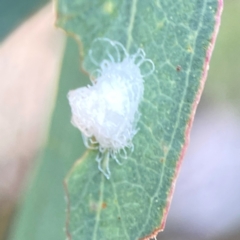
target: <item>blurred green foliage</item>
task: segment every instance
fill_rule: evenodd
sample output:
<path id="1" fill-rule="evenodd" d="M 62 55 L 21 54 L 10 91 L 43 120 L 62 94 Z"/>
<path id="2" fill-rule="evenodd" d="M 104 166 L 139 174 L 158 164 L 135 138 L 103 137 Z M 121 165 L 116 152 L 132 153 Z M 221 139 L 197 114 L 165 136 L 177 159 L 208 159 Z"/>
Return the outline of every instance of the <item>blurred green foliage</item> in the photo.
<path id="1" fill-rule="evenodd" d="M 40 163 L 35 172 L 32 176 L 31 183 L 28 190 L 23 196 L 25 200 L 16 217 L 16 221 L 12 228 L 8 239 L 15 240 L 61 240 L 65 239 L 65 233 L 63 228 L 65 224 L 65 208 L 63 180 L 69 170 L 77 158 L 82 155 L 85 149 L 81 144 L 81 134 L 71 125 L 70 120 L 71 113 L 67 99 L 67 93 L 69 89 L 74 89 L 89 82 L 88 78 L 79 71 L 79 53 L 77 45 L 73 39 L 69 38 L 66 48 L 66 53 L 63 60 L 59 84 L 58 99 L 58 105 L 55 107 L 52 119 L 54 123 L 51 127 L 48 142 Z M 71 151 L 73 147 L 76 151 Z"/>
<path id="2" fill-rule="evenodd" d="M 49 1 L 50 0 L 0 0 L 0 41 L 1 41 L 15 28 L 23 21 L 32 14 Z"/>
<path id="3" fill-rule="evenodd" d="M 217 40 L 215 48 L 213 52 L 213 57 L 210 64 L 210 69 L 204 92 L 204 98 L 208 100 L 214 101 L 214 103 L 222 104 L 226 102 L 230 102 L 238 106 L 240 99 L 239 88 L 240 90 L 240 25 L 239 27 L 240 19 L 240 0 L 227 0 L 224 5 L 224 9 L 222 17 L 222 21 L 219 34 Z"/>

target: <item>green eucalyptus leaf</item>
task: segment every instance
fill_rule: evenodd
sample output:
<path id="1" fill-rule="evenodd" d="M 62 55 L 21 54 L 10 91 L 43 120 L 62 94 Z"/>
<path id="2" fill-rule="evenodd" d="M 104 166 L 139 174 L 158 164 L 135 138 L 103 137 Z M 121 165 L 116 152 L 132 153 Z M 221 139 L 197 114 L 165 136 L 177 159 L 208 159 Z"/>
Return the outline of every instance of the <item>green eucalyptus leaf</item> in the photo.
<path id="1" fill-rule="evenodd" d="M 107 180 L 97 167 L 96 158 L 98 151 L 88 150 L 79 161 L 77 161 L 67 176 L 65 183 L 68 195 L 68 208 L 67 231 L 69 239 L 76 240 L 80 239 L 99 240 L 120 240 L 147 239 L 163 230 L 175 183 L 176 177 L 185 151 L 193 116 L 203 87 L 212 50 L 220 20 L 222 1 L 214 0 L 158 0 L 154 1 L 132 0 L 113 1 L 109 0 L 58 0 L 57 5 L 57 25 L 76 38 L 80 45 L 83 64 L 86 68 L 89 51 L 93 45 L 94 40 L 101 37 L 120 42 L 130 54 L 134 54 L 139 47 L 145 51 L 147 57 L 155 63 L 155 70 L 153 74 L 145 78 L 144 89 L 144 98 L 140 104 L 141 117 L 138 123 L 139 131 L 133 139 L 134 149 L 132 153 L 128 152 L 128 157 L 120 167 L 114 160 L 110 158 L 111 179 Z M 73 147 L 72 151 L 76 151 Z"/>

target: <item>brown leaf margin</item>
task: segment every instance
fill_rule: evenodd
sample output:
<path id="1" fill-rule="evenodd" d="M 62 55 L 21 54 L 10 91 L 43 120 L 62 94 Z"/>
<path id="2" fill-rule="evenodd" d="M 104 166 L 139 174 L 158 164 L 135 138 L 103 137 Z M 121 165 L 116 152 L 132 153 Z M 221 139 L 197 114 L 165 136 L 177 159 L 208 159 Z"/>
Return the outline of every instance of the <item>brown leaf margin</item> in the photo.
<path id="1" fill-rule="evenodd" d="M 159 228 L 157 228 L 150 234 L 145 237 L 139 240 L 150 240 L 157 237 L 158 233 L 163 231 L 165 227 L 168 213 L 169 211 L 178 175 L 190 140 L 190 133 L 198 104 L 199 104 L 202 93 L 204 88 L 208 73 L 209 67 L 210 62 L 213 50 L 215 45 L 221 22 L 221 17 L 223 9 L 223 0 L 218 0 L 218 5 L 217 12 L 215 16 L 215 25 L 213 33 L 208 47 L 206 53 L 206 57 L 203 66 L 203 71 L 201 79 L 199 88 L 194 102 L 192 106 L 192 113 L 187 124 L 185 132 L 185 143 L 182 148 L 179 158 L 177 162 L 176 169 L 170 190 L 168 194 L 166 207 L 163 211 L 163 217 Z M 71 234 L 69 230 L 70 214 L 70 198 L 68 189 L 67 184 L 67 180 L 71 173 L 75 167 L 77 165 L 88 155 L 89 151 L 86 151 L 84 155 L 79 159 L 75 163 L 65 178 L 63 182 L 66 198 L 67 207 L 66 212 L 67 216 L 66 217 L 66 226 L 65 230 L 66 234 L 68 240 L 72 240 Z M 65 33 L 75 39 L 79 46 L 80 62 L 82 62 L 83 58 L 83 49 L 81 40 L 79 36 L 74 33 L 65 30 L 61 28 Z M 56 17 L 56 19 L 60 17 L 57 14 L 57 0 L 54 0 L 54 10 Z M 88 76 L 88 73 L 80 66 L 81 71 Z"/>
<path id="2" fill-rule="evenodd" d="M 65 178 L 63 182 L 64 189 L 65 193 L 65 200 L 67 205 L 66 210 L 66 216 L 65 231 L 67 238 L 67 240 L 72 240 L 72 238 L 71 234 L 69 230 L 70 218 L 70 205 L 71 207 L 70 201 L 70 197 L 68 189 L 67 180 L 71 174 L 72 172 L 75 168 L 77 166 L 86 158 L 90 151 L 91 150 L 86 150 L 82 157 L 75 162 Z"/>
<path id="3" fill-rule="evenodd" d="M 182 164 L 190 139 L 190 133 L 198 104 L 199 104 L 200 100 L 208 74 L 209 66 L 213 50 L 215 45 L 221 22 L 221 17 L 223 9 L 223 0 L 219 0 L 218 3 L 218 7 L 217 12 L 215 16 L 215 25 L 213 33 L 206 54 L 206 56 L 203 67 L 203 71 L 200 83 L 200 86 L 198 91 L 194 102 L 192 108 L 192 113 L 187 124 L 186 130 L 185 133 L 185 143 L 181 151 L 179 160 L 177 161 L 176 170 L 174 176 L 173 182 L 168 195 L 167 202 L 165 209 L 163 211 L 163 216 L 162 221 L 159 228 L 156 228 L 153 232 L 153 233 L 145 237 L 140 239 L 141 240 L 149 240 L 157 237 L 158 233 L 164 230 L 166 223 L 167 216 L 169 211 L 174 191 L 176 183 L 177 178 L 179 174 L 180 168 Z"/>

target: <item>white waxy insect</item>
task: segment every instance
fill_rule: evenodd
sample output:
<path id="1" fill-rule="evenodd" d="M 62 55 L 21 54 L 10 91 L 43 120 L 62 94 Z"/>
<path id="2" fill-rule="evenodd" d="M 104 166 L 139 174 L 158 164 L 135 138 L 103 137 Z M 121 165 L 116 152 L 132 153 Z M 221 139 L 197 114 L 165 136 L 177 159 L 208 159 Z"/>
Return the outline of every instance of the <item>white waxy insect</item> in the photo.
<path id="1" fill-rule="evenodd" d="M 129 55 L 121 43 L 104 38 L 98 38 L 93 42 L 99 42 L 107 44 L 113 48 L 111 53 L 106 46 L 105 52 L 108 59 L 103 59 L 99 64 L 93 57 L 93 52 L 91 49 L 89 53 L 90 60 L 99 68 L 95 70 L 98 74 L 92 82 L 92 86 L 83 87 L 70 91 L 68 97 L 72 113 L 72 124 L 82 132 L 84 143 L 87 148 L 93 149 L 97 149 L 99 152 L 96 159 L 100 171 L 109 179 L 111 173 L 109 167 L 109 158 L 115 159 L 118 164 L 121 164 L 118 157 L 126 158 L 127 154 L 126 149 L 127 148 L 133 151 L 134 147 L 132 140 L 138 130 L 136 126 L 140 116 L 138 108 L 139 104 L 143 97 L 144 89 L 144 82 L 143 77 L 153 73 L 154 69 L 154 65 L 152 61 L 145 58 L 145 52 L 139 48 L 135 54 Z M 142 75 L 140 67 L 145 63 L 151 64 L 151 69 L 148 74 Z"/>

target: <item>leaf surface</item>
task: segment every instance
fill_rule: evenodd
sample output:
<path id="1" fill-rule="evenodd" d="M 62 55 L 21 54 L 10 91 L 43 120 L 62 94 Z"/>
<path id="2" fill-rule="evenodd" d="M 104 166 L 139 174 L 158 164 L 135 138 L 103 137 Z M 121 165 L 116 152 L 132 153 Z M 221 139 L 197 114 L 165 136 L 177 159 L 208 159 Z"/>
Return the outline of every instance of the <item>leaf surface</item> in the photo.
<path id="1" fill-rule="evenodd" d="M 158 231 L 163 230 L 177 174 L 184 154 L 193 117 L 203 86 L 213 46 L 220 21 L 222 2 L 215 0 L 171 0 L 148 1 L 132 0 L 113 1 L 107 0 L 94 0 L 90 1 L 78 0 L 69 1 L 59 0 L 57 4 L 57 24 L 76 38 L 81 47 L 81 56 L 83 60 L 83 66 L 87 66 L 88 53 L 92 46 L 94 40 L 99 37 L 105 37 L 121 43 L 130 54 L 134 54 L 138 48 L 143 48 L 147 57 L 155 63 L 155 70 L 153 74 L 145 78 L 144 88 L 144 98 L 140 105 L 141 118 L 138 123 L 139 131 L 133 139 L 134 153 L 128 153 L 128 157 L 120 167 L 112 158 L 110 163 L 111 177 L 108 181 L 98 169 L 95 161 L 98 151 L 88 150 L 79 161 L 77 161 L 68 175 L 65 182 L 68 195 L 68 209 L 67 230 L 69 239 L 112 240 L 128 240 L 148 238 L 156 235 Z M 71 151 L 76 151 L 73 146 Z"/>

